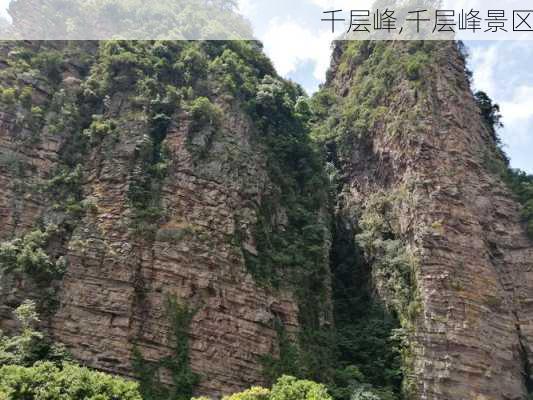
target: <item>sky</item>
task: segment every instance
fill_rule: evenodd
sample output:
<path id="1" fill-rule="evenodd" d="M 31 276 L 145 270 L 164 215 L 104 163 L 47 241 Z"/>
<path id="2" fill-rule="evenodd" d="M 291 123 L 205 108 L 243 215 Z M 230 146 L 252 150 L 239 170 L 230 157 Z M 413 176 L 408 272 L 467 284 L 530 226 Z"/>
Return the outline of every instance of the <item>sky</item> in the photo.
<path id="1" fill-rule="evenodd" d="M 249 0 L 239 0 L 242 13 L 251 20 L 257 35 L 264 45 L 266 51 L 280 74 L 302 85 L 310 95 L 314 93 L 325 79 L 330 60 L 331 38 L 318 16 L 324 11 L 343 4 L 347 0 L 271 0 L 267 2 L 260 2 Z M 469 52 L 468 66 L 473 72 L 473 90 L 484 90 L 502 109 L 504 127 L 499 132 L 513 168 L 519 168 L 533 174 L 533 69 L 530 64 L 533 59 L 533 41 L 466 41 Z M 310 26 L 308 15 L 300 14 L 291 8 L 303 10 L 307 13 L 315 13 L 316 25 Z M 369 0 L 350 0 L 351 4 L 356 3 L 364 10 Z M 285 15 L 280 14 L 280 10 L 285 10 Z"/>
<path id="2" fill-rule="evenodd" d="M 252 0 L 238 0 L 240 12 L 252 22 L 256 36 L 263 42 L 267 54 L 272 60 L 279 74 L 302 85 L 309 95 L 314 93 L 323 81 L 330 62 L 331 46 L 331 35 L 328 26 L 320 21 L 323 11 L 338 8 L 347 8 L 348 1 L 351 8 L 368 9 L 372 0 L 270 0 L 266 1 Z M 483 90 L 502 108 L 504 128 L 499 131 L 513 167 L 533 173 L 533 69 L 530 64 L 533 59 L 533 41 L 466 41 L 470 56 L 468 60 L 469 67 L 474 73 L 473 85 L 475 90 Z M 0 16 L 5 16 L 10 0 L 0 0 Z M 453 0 L 456 2 L 477 1 L 481 0 Z"/>

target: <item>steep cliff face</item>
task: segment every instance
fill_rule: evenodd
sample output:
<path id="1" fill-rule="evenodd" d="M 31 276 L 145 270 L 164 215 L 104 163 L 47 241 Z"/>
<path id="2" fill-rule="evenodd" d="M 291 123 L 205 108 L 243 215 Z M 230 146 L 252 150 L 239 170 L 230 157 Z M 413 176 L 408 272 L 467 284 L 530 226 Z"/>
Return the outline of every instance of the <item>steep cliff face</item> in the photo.
<path id="1" fill-rule="evenodd" d="M 402 353 L 404 368 L 404 393 L 416 399 L 525 399 L 530 388 L 532 351 L 533 243 L 528 239 L 521 215 L 521 207 L 494 168 L 503 163 L 490 128 L 483 120 L 469 85 L 464 58 L 454 42 L 367 43 L 337 43 L 327 84 L 315 98 L 316 108 L 327 112 L 313 134 L 328 148 L 330 162 L 336 166 L 339 191 L 338 218 L 342 226 L 350 226 L 351 240 L 364 251 L 376 300 L 397 316 L 408 341 Z"/>
<path id="2" fill-rule="evenodd" d="M 284 372 L 326 383 L 335 398 L 519 400 L 532 391 L 533 333 L 533 245 L 526 232 L 521 205 L 501 172 L 508 167 L 497 144 L 497 135 L 471 92 L 461 47 L 451 42 L 337 42 L 327 83 L 310 101 L 299 88 L 279 78 L 256 42 L 13 42 L 0 45 L 0 329 L 15 329 L 11 311 L 29 297 L 39 303 L 43 326 L 52 339 L 65 344 L 79 362 L 97 369 L 140 379 L 145 399 L 190 398 L 193 392 L 214 397 L 272 381 Z M 308 133 L 327 153 L 326 164 L 315 152 Z"/>
<path id="3" fill-rule="evenodd" d="M 2 45 L 2 96 L 0 142 L 0 211 L 1 236 L 0 322 L 2 329 L 13 327 L 11 312 L 24 298 L 35 298 L 45 314 L 43 320 L 51 337 L 67 346 L 76 359 L 89 366 L 130 377 L 153 371 L 166 383 L 175 383 L 180 372 L 174 352 L 181 335 L 188 338 L 191 369 L 201 377 L 196 392 L 217 396 L 264 382 L 261 357 L 278 352 L 280 326 L 292 336 L 308 323 L 327 324 L 327 255 L 329 239 L 320 161 L 311 150 L 305 133 L 306 109 L 299 104 L 300 89 L 279 79 L 256 43 L 120 42 L 95 43 L 16 42 Z M 304 284 L 295 285 L 304 278 L 325 301 L 310 314 L 304 300 L 315 302 Z M 172 314 L 186 306 L 193 317 L 189 325 L 172 328 Z"/>

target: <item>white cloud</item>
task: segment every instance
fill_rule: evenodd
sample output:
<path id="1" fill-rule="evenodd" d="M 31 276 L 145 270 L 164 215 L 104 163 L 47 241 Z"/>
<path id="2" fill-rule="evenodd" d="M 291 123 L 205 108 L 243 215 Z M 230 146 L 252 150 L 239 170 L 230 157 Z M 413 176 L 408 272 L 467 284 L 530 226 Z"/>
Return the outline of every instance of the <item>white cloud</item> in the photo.
<path id="1" fill-rule="evenodd" d="M 524 42 L 496 42 L 492 44 L 475 46 L 471 53 L 470 65 L 474 74 L 474 89 L 485 91 L 494 101 L 500 105 L 504 126 L 501 132 L 502 137 L 511 152 L 518 152 L 521 147 L 532 144 L 531 130 L 529 127 L 533 122 L 533 87 L 530 82 L 522 80 L 526 72 L 515 62 L 519 54 L 527 54 L 528 49 L 523 47 Z M 506 75 L 506 82 L 501 80 Z M 521 85 L 516 83 L 523 81 Z M 501 63 L 503 58 L 505 62 Z"/>
<path id="2" fill-rule="evenodd" d="M 497 87 L 495 76 L 495 68 L 498 61 L 500 44 L 497 43 L 487 48 L 483 47 L 476 48 L 472 51 L 470 64 L 473 66 L 474 76 L 474 87 L 478 90 L 486 91 L 489 95 L 493 95 Z"/>
<path id="3" fill-rule="evenodd" d="M 508 101 L 504 101 L 500 103 L 501 110 L 503 117 L 503 121 L 505 125 L 505 138 L 509 145 L 523 145 L 527 143 L 531 143 L 531 131 L 530 127 L 533 121 L 533 86 L 522 86 L 515 89 L 512 98 Z"/>
<path id="4" fill-rule="evenodd" d="M 256 3 L 255 5 L 254 0 L 238 0 L 238 8 L 240 13 L 246 17 L 248 17 L 252 16 L 256 8 Z"/>
<path id="5" fill-rule="evenodd" d="M 523 86 L 516 89 L 512 100 L 508 102 L 502 102 L 501 105 L 505 110 L 506 116 L 512 119 L 527 119 L 533 117 L 533 86 Z"/>
<path id="6" fill-rule="evenodd" d="M 261 38 L 264 44 L 266 52 L 272 60 L 277 70 L 281 75 L 286 76 L 292 72 L 296 71 L 303 63 L 312 62 L 314 66 L 313 76 L 318 80 L 323 81 L 330 62 L 332 36 L 327 30 L 321 31 L 314 31 L 306 28 L 291 19 L 282 20 L 275 18 L 269 22 L 268 29 Z"/>
<path id="7" fill-rule="evenodd" d="M 12 0 L 0 0 L 0 16 L 6 18 L 10 20 L 10 16 L 8 15 L 7 10 L 11 1 Z"/>

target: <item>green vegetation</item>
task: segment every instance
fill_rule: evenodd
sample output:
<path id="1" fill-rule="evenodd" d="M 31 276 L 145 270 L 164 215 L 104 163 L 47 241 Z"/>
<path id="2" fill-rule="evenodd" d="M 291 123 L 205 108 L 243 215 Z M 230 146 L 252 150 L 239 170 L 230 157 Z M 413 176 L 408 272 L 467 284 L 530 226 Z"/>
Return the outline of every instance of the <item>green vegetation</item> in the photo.
<path id="1" fill-rule="evenodd" d="M 165 152 L 166 133 L 177 118 L 188 121 L 186 143 L 194 162 L 206 165 L 211 161 L 211 145 L 217 133 L 224 129 L 224 111 L 213 99 L 222 99 L 225 107 L 244 110 L 258 128 L 252 135 L 253 145 L 259 147 L 266 158 L 273 189 L 264 198 L 260 206 L 258 222 L 253 233 L 258 247 L 258 255 L 247 252 L 238 233 L 233 242 L 244 252 L 247 268 L 261 285 L 279 288 L 283 284 L 298 288 L 303 326 L 307 327 L 301 338 L 303 348 L 309 348 L 307 360 L 322 346 L 309 346 L 314 339 L 312 333 L 320 327 L 325 310 L 317 309 L 316 304 L 326 304 L 327 248 L 327 178 L 322 171 L 322 162 L 307 135 L 310 112 L 309 101 L 300 87 L 277 78 L 271 64 L 261 51 L 260 43 L 253 42 L 130 42 L 116 41 L 105 44 L 100 51 L 98 62 L 93 68 L 86 90 L 98 98 L 118 92 L 126 92 L 135 97 L 134 112 L 139 124 L 148 123 L 151 133 L 138 140 L 128 193 L 135 230 L 151 238 L 155 234 L 169 241 L 180 240 L 182 232 L 155 231 L 166 218 L 160 194 L 172 161 Z M 311 362 L 315 365 L 306 369 L 321 370 L 318 356 Z"/>
<path id="2" fill-rule="evenodd" d="M 17 91 L 13 88 L 0 88 L 0 100 L 6 105 L 12 105 L 15 103 L 17 95 L 16 92 Z"/>
<path id="3" fill-rule="evenodd" d="M 265 388 L 259 387 L 253 387 L 241 393 L 236 393 L 232 395 L 223 397 L 223 400 L 270 400 L 270 390 Z M 194 400 L 199 400 L 198 398 Z"/>
<path id="4" fill-rule="evenodd" d="M 24 367 L 16 365 L 11 365 L 0 368 L 0 400 L 3 395 L 5 399 L 44 399 L 95 400 L 142 400 L 138 390 L 137 383 L 128 381 L 102 373 L 93 371 L 70 363 L 65 363 L 59 366 L 49 362 L 39 362 L 30 367 Z"/>
<path id="5" fill-rule="evenodd" d="M 72 48 L 17 46 L 9 61 L 10 67 L 2 72 L 4 80 L 14 82 L 22 74 L 27 74 L 52 94 L 49 99 L 35 103 L 31 91 L 23 87 L 3 91 L 2 98 L 15 107 L 25 107 L 43 126 L 34 131 L 37 138 L 45 132 L 58 138 L 62 145 L 59 165 L 38 188 L 51 201 L 53 218 L 61 221 L 62 243 L 57 243 L 58 255 L 88 208 L 83 187 L 88 180 L 86 162 L 102 153 L 112 152 L 115 145 L 122 142 L 122 135 L 132 135 L 127 141 L 136 143 L 129 169 L 127 198 L 130 208 L 130 229 L 140 238 L 152 241 L 167 217 L 161 196 L 172 161 L 165 142 L 170 128 L 178 128 L 176 121 L 189 121 L 186 145 L 195 162 L 209 162 L 212 140 L 224 126 L 224 112 L 220 104 L 245 111 L 258 128 L 252 135 L 252 141 L 265 155 L 273 188 L 261 204 L 259 219 L 255 232 L 259 255 L 245 253 L 247 266 L 258 282 L 266 286 L 280 287 L 282 283 L 297 287 L 302 311 L 302 325 L 306 327 L 300 339 L 308 355 L 300 357 L 300 365 L 306 364 L 306 375 L 315 376 L 321 369 L 319 356 L 325 334 L 314 334 L 327 310 L 318 310 L 316 304 L 326 304 L 325 278 L 327 274 L 327 219 L 325 211 L 327 200 L 327 179 L 322 172 L 322 163 L 307 135 L 310 112 L 309 101 L 300 87 L 277 78 L 274 69 L 257 42 L 172 42 L 156 41 L 134 42 L 117 40 L 105 42 L 89 50 L 95 55 L 88 62 Z M 47 254 L 45 242 L 41 247 L 34 246 L 34 258 L 40 270 L 51 270 L 57 254 Z M 195 380 L 177 366 L 186 364 L 178 355 L 155 368 L 175 369 L 177 381 Z M 70 61 L 81 68 L 81 80 L 66 76 Z M 181 240 L 182 232 L 162 232 L 158 235 L 171 242 Z M 124 105 L 124 97 L 132 100 Z"/>
<path id="6" fill-rule="evenodd" d="M 400 322 L 395 311 L 387 309 L 375 298 L 372 260 L 366 258 L 360 243 L 355 241 L 355 229 L 340 218 L 335 227 L 330 261 L 333 274 L 333 299 L 336 333 L 336 347 L 338 356 L 333 384 L 330 386 L 333 397 L 337 399 L 349 399 L 356 393 L 373 393 L 379 399 L 401 399 L 401 388 L 403 376 L 402 352 L 405 345 Z"/>
<path id="7" fill-rule="evenodd" d="M 251 42 L 180 42 L 152 41 L 141 42 L 119 41 L 110 41 L 102 43 L 88 79 L 84 84 L 84 96 L 98 103 L 104 101 L 104 108 L 114 108 L 110 98 L 120 98 L 125 92 L 133 101 L 128 106 L 128 119 L 111 110 L 95 115 L 86 133 L 92 138 L 106 138 L 120 124 L 127 127 L 135 124 L 136 148 L 130 174 L 128 196 L 131 209 L 131 227 L 134 232 L 148 240 L 153 240 L 159 226 L 166 218 L 161 196 L 169 168 L 173 165 L 165 143 L 170 126 L 178 127 L 176 121 L 189 120 L 186 145 L 195 162 L 208 158 L 214 136 L 221 128 L 222 110 L 212 100 L 216 96 L 228 96 L 244 105 L 251 94 L 244 89 L 256 85 L 258 68 L 273 71 L 265 57 L 257 51 L 259 44 Z"/>
<path id="8" fill-rule="evenodd" d="M 0 89 L 0 101 L 4 106 L 6 111 L 14 114 L 16 123 L 14 132 L 16 140 L 22 145 L 34 145 L 40 141 L 43 129 L 46 124 L 49 131 L 58 134 L 65 134 L 69 128 L 76 130 L 74 122 L 82 120 L 77 110 L 76 101 L 77 94 L 71 91 L 66 91 L 62 84 L 65 65 L 73 60 L 80 65 L 79 48 L 69 45 L 61 51 L 54 49 L 54 45 L 21 42 L 15 42 L 6 59 L 7 66 L 0 71 L 0 75 L 4 84 L 10 87 Z M 43 99 L 42 92 L 47 92 L 54 95 Z M 45 118 L 50 111 L 49 120 Z"/>
<path id="9" fill-rule="evenodd" d="M 6 336 L 0 331 L 0 399 L 57 399 L 82 400 L 91 399 L 96 400 L 135 399 L 142 400 L 138 390 L 138 384 L 78 366 L 69 361 L 70 357 L 63 346 L 51 342 L 35 328 L 40 321 L 34 302 L 26 301 L 15 310 L 15 315 L 20 325 L 20 335 Z"/>
<path id="10" fill-rule="evenodd" d="M 58 232 L 58 227 L 54 225 L 49 225 L 43 230 L 35 230 L 19 238 L 6 242 L 0 244 L 0 271 L 4 273 L 23 273 L 32 278 L 37 282 L 46 285 L 52 280 L 61 277 L 65 268 L 64 262 L 62 258 L 55 259 L 48 254 L 47 250 L 47 246 L 50 241 Z"/>
<path id="11" fill-rule="evenodd" d="M 312 379 L 327 384 L 333 397 L 337 399 L 403 399 L 402 384 L 407 368 L 402 361 L 409 357 L 406 331 L 411 327 L 407 321 L 416 316 L 417 308 L 416 292 L 413 281 L 413 260 L 403 243 L 390 236 L 386 221 L 392 220 L 393 216 L 385 213 L 398 199 L 376 198 L 362 218 L 361 231 L 356 243 L 354 232 L 341 234 L 340 226 L 334 229 L 333 247 L 330 260 L 333 273 L 333 292 L 335 329 L 324 327 L 317 323 L 320 311 L 314 302 L 321 301 L 321 287 L 317 280 L 315 285 L 302 288 L 301 296 L 310 300 L 300 302 L 304 316 L 302 322 L 303 329 L 295 343 L 278 324 L 278 337 L 279 357 L 266 356 L 264 360 L 265 374 L 271 383 L 281 374 L 292 374 L 301 378 Z M 260 248 L 260 267 L 271 266 L 290 260 L 297 250 L 290 247 L 290 243 L 300 243 L 295 238 L 278 247 L 273 246 L 284 233 L 268 236 L 270 230 L 261 230 L 258 243 L 269 243 L 268 249 Z M 374 299 L 372 283 L 375 279 L 384 283 L 383 290 L 390 291 L 391 304 L 381 305 Z M 265 269 L 259 276 L 273 277 L 272 269 Z M 326 103 L 331 100 L 326 94 L 320 101 Z M 285 248 L 291 249 L 292 253 L 285 257 Z M 319 251 L 313 260 L 321 260 Z M 300 281 L 309 283 L 309 276 Z M 272 216 L 272 209 L 264 214 Z M 272 257 L 261 260 L 265 255 Z M 319 193 L 324 197 L 329 193 Z M 323 224 L 316 227 L 321 230 Z M 320 277 L 319 268 L 316 277 Z"/>
<path id="12" fill-rule="evenodd" d="M 331 400 L 331 398 L 328 394 L 325 386 L 306 380 L 297 380 L 296 378 L 289 376 L 282 376 L 271 389 L 270 400 Z"/>
<path id="13" fill-rule="evenodd" d="M 35 144 L 38 140 L 38 135 L 43 123 L 43 111 L 40 107 L 32 105 L 32 90 L 31 86 L 15 85 L 13 87 L 7 88 L 0 88 L 0 102 L 3 106 L 5 111 L 15 114 L 15 125 L 14 127 L 16 132 L 29 132 L 30 134 L 21 135 L 19 139 L 21 143 L 28 144 Z"/>
<path id="14" fill-rule="evenodd" d="M 141 376 L 140 384 L 82 367 L 72 362 L 68 354 L 62 346 L 47 341 L 44 334 L 35 329 L 39 321 L 34 302 L 25 301 L 15 312 L 20 325 L 20 334 L 12 337 L 4 336 L 0 331 L 0 399 L 17 399 L 114 400 L 145 400 L 156 399 L 189 400 L 192 396 L 192 390 L 197 378 L 188 368 L 187 327 L 192 317 L 192 313 L 170 298 L 168 305 L 171 320 L 175 330 L 176 356 L 161 362 L 158 368 L 167 368 L 172 374 L 174 387 L 166 388 L 153 380 L 157 372 L 154 364 L 148 375 Z M 281 376 L 271 389 L 254 387 L 241 393 L 225 396 L 223 400 L 331 400 L 325 386 L 311 381 L 299 380 L 291 376 Z M 196 398 L 195 400 L 209 400 L 206 398 Z M 146 378 L 151 379 L 149 388 Z"/>
<path id="15" fill-rule="evenodd" d="M 87 142 L 82 132 L 91 117 L 90 105 L 85 102 L 81 93 L 76 88 L 63 85 L 64 66 L 75 58 L 78 63 L 75 51 L 68 45 L 60 51 L 55 49 L 53 44 L 43 43 L 15 42 L 6 59 L 7 66 L 0 73 L 3 83 L 11 86 L 11 91 L 3 91 L 2 99 L 7 110 L 15 115 L 15 126 L 10 136 L 18 151 L 9 157 L 16 162 L 10 166 L 13 173 L 13 188 L 17 201 L 30 198 L 39 198 L 46 206 L 46 217 L 39 221 L 36 229 L 0 244 L 0 268 L 3 273 L 11 275 L 18 279 L 30 278 L 36 291 L 35 296 L 41 299 L 39 305 L 43 312 L 51 313 L 57 305 L 55 295 L 58 282 L 63 275 L 66 265 L 64 245 L 85 213 L 82 187 L 84 179 L 81 165 L 87 150 Z M 43 135 L 53 136 L 61 146 L 58 150 L 58 162 L 52 169 L 43 171 L 46 175 L 30 174 L 37 168 L 26 163 L 27 155 L 34 152 Z M 49 96 L 42 95 L 49 92 Z"/>
<path id="16" fill-rule="evenodd" d="M 504 127 L 501 121 L 502 117 L 500 113 L 500 108 L 498 104 L 494 104 L 488 95 L 485 92 L 479 91 L 474 94 L 475 99 L 480 109 L 482 118 L 490 132 L 492 137 L 497 144 L 501 144 L 501 139 L 497 133 L 497 129 Z"/>
<path id="17" fill-rule="evenodd" d="M 257 140 L 266 150 L 270 178 L 276 185 L 276 191 L 262 202 L 255 234 L 259 253 L 257 257 L 245 253 L 249 270 L 253 273 L 257 280 L 278 287 L 281 281 L 300 284 L 305 282 L 319 289 L 322 285 L 326 271 L 324 267 L 327 256 L 324 242 L 327 232 L 327 220 L 320 217 L 320 210 L 327 206 L 327 190 L 320 190 L 327 187 L 327 179 L 322 171 L 321 162 L 305 132 L 308 121 L 306 115 L 296 111 L 304 108 L 301 104 L 305 101 L 301 88 L 267 75 L 258 83 L 256 97 L 249 102 L 255 105 L 251 114 L 252 118 L 259 123 L 262 130 Z M 288 221 L 285 228 L 278 227 L 274 221 L 284 213 Z M 320 293 L 306 292 L 311 297 L 301 296 L 310 300 Z"/>
<path id="18" fill-rule="evenodd" d="M 171 326 L 172 332 L 170 339 L 174 349 L 174 354 L 156 362 L 148 361 L 143 358 L 139 350 L 135 350 L 135 360 L 133 366 L 140 383 L 140 392 L 144 400 L 189 400 L 192 396 L 195 387 L 199 380 L 199 376 L 191 371 L 189 360 L 189 345 L 188 340 L 189 328 L 194 312 L 188 309 L 188 307 L 178 303 L 175 298 L 169 297 L 167 301 L 167 312 Z M 172 380 L 173 385 L 169 387 L 163 384 L 160 380 L 160 371 L 163 369 L 169 372 Z"/>
<path id="19" fill-rule="evenodd" d="M 181 81 L 182 71 L 177 60 L 182 57 L 184 44 L 167 42 L 146 42 L 106 41 L 99 46 L 97 60 L 92 67 L 89 78 L 84 83 L 84 96 L 92 100 L 97 104 L 102 103 L 107 112 L 94 114 L 91 123 L 85 133 L 95 145 L 102 144 L 113 146 L 121 134 L 116 130 L 119 124 L 129 130 L 131 126 L 135 126 L 133 133 L 137 135 L 133 162 L 131 167 L 128 192 L 128 198 L 132 212 L 131 219 L 131 227 L 133 232 L 149 240 L 153 240 L 159 222 L 165 217 L 161 204 L 161 192 L 167 172 L 169 161 L 165 141 L 174 113 L 178 111 L 182 95 L 177 88 Z M 113 111 L 113 102 L 110 97 L 117 93 L 127 93 L 133 100 L 126 114 Z"/>
<path id="20" fill-rule="evenodd" d="M 323 319 L 327 312 L 327 290 L 325 285 L 327 274 L 327 260 L 328 218 L 326 212 L 328 205 L 328 182 L 322 168 L 322 161 L 306 133 L 309 122 L 309 109 L 308 100 L 300 88 L 267 74 L 257 83 L 255 96 L 247 101 L 247 111 L 259 127 L 257 142 L 265 151 L 270 179 L 275 185 L 275 189 L 262 200 L 254 235 L 257 246 L 257 255 L 249 253 L 243 248 L 247 267 L 258 283 L 276 288 L 288 286 L 296 290 L 300 311 L 299 316 L 302 329 L 297 338 L 298 353 L 289 356 L 296 359 L 291 361 L 283 354 L 278 364 L 270 362 L 265 372 L 271 381 L 281 373 L 291 373 L 298 368 L 298 376 L 322 381 L 324 370 L 322 356 L 327 356 L 330 347 L 331 329 L 324 326 Z M 280 345 L 286 350 L 285 338 L 281 335 Z M 285 218 L 285 224 L 278 223 Z"/>
<path id="21" fill-rule="evenodd" d="M 205 97 L 199 97 L 191 102 L 189 109 L 191 117 L 191 122 L 187 138 L 187 144 L 190 151 L 196 159 L 202 159 L 206 157 L 210 149 L 215 134 L 220 127 L 222 116 L 222 112 L 220 108 Z"/>
<path id="22" fill-rule="evenodd" d="M 429 64 L 430 59 L 427 53 L 419 50 L 414 54 L 408 57 L 405 62 L 405 68 L 407 76 L 409 79 L 414 81 L 419 80 L 422 76 L 423 70 Z"/>
<path id="23" fill-rule="evenodd" d="M 389 354 L 385 353 L 385 357 L 392 357 L 393 362 L 389 363 L 390 369 L 384 369 L 389 375 L 385 382 L 390 382 L 390 388 L 398 395 L 410 396 L 412 389 L 412 383 L 409 379 L 412 358 L 409 342 L 409 337 L 412 333 L 415 321 L 420 314 L 421 306 L 416 279 L 417 259 L 410 251 L 407 243 L 400 238 L 399 215 L 398 210 L 412 201 L 409 197 L 409 190 L 404 189 L 393 192 L 375 194 L 367 200 L 359 220 L 360 233 L 356 235 L 356 241 L 364 252 L 366 262 L 372 266 L 370 272 L 373 285 L 386 312 L 392 316 L 388 324 L 384 325 L 387 329 L 372 337 L 379 337 L 385 334 L 389 343 Z M 373 371 L 379 374 L 378 370 Z M 373 372 L 370 376 L 375 376 Z"/>
<path id="24" fill-rule="evenodd" d="M 10 151 L 6 150 L 0 154 L 0 168 L 1 168 L 11 173 L 14 177 L 22 179 L 25 175 L 26 170 L 25 168 L 25 164 L 22 160 L 22 156 L 18 153 L 14 151 Z"/>
<path id="25" fill-rule="evenodd" d="M 202 129 L 207 126 L 215 126 L 219 121 L 221 117 L 221 112 L 208 98 L 204 97 L 198 97 L 191 103 L 190 108 L 190 112 L 192 117 L 193 123 L 193 129 L 198 130 Z"/>
<path id="26" fill-rule="evenodd" d="M 381 292 L 380 297 L 384 299 L 386 306 L 391 309 L 401 318 L 407 319 L 403 325 L 407 325 L 407 321 L 414 320 L 418 312 L 418 306 L 415 277 L 416 259 L 410 254 L 406 244 L 398 238 L 400 232 L 397 208 L 402 202 L 408 201 L 408 191 L 389 193 L 377 193 L 368 199 L 359 221 L 359 226 L 362 232 L 355 237 L 364 251 L 367 258 L 373 266 L 372 274 L 379 285 L 377 289 Z"/>
<path id="27" fill-rule="evenodd" d="M 411 202 L 408 188 L 392 193 L 382 192 L 361 201 L 360 209 L 343 208 L 332 226 L 333 238 L 330 256 L 330 268 L 333 273 L 332 290 L 334 325 L 333 353 L 334 359 L 327 381 L 334 399 L 404 399 L 411 395 L 412 385 L 410 381 L 412 362 L 410 339 L 421 308 L 416 279 L 417 261 L 402 238 L 398 217 L 399 209 Z M 338 64 L 328 75 L 329 84 L 322 88 L 311 100 L 312 139 L 322 146 L 327 158 L 327 168 L 331 184 L 330 196 L 338 203 L 338 196 L 344 189 L 343 164 L 354 157 L 354 142 L 371 152 L 373 132 L 384 131 L 390 135 L 404 138 L 415 131 L 423 111 L 415 104 L 404 118 L 398 119 L 388 108 L 399 96 L 416 100 L 423 96 L 428 84 L 425 78 L 436 55 L 433 43 L 421 42 L 396 43 L 355 41 L 338 43 L 336 51 L 340 55 Z"/>
<path id="28" fill-rule="evenodd" d="M 164 216 L 164 211 L 161 206 L 161 198 L 160 197 L 163 181 L 166 175 L 167 166 L 164 153 L 160 150 L 161 146 L 161 142 L 154 142 L 153 138 L 149 136 L 144 136 L 137 144 L 135 153 L 137 165 L 133 169 L 128 191 L 128 197 L 133 211 L 132 222 L 132 227 L 137 234 L 149 239 L 153 238 L 157 230 L 158 224 Z"/>
<path id="29" fill-rule="evenodd" d="M 523 171 L 515 169 L 509 169 L 507 174 L 506 181 L 507 183 L 515 194 L 520 202 L 523 206 L 522 214 L 529 238 L 533 239 L 533 175 L 528 174 Z"/>
<path id="30" fill-rule="evenodd" d="M 301 354 L 298 347 L 294 342 L 294 338 L 289 337 L 284 326 L 281 321 L 277 320 L 275 326 L 278 337 L 278 349 L 279 353 L 277 357 L 272 354 L 264 355 L 261 359 L 263 366 L 263 374 L 270 384 L 274 383 L 279 377 L 285 374 L 289 374 L 297 376 L 301 376 Z"/>
<path id="31" fill-rule="evenodd" d="M 37 313 L 35 304 L 31 301 L 25 301 L 14 312 L 16 319 L 20 326 L 20 330 L 19 334 L 11 337 L 4 335 L 0 330 L 0 367 L 10 365 L 15 365 L 24 367 L 28 367 L 41 360 L 45 360 L 56 363 L 60 363 L 70 358 L 63 346 L 51 342 L 40 332 L 36 328 L 40 321 Z M 2 389 L 0 383 L 0 393 Z"/>
<path id="32" fill-rule="evenodd" d="M 84 131 L 84 134 L 90 138 L 93 143 L 95 141 L 100 142 L 110 135 L 116 132 L 117 125 L 116 121 L 112 120 L 106 120 L 103 115 L 96 115 L 96 114 L 92 116 L 93 119 L 89 128 Z"/>
<path id="33" fill-rule="evenodd" d="M 254 387 L 241 393 L 237 393 L 230 396 L 225 396 L 222 400 L 333 400 L 328 393 L 325 386 L 308 380 L 299 380 L 294 377 L 285 375 L 280 377 L 271 389 L 267 389 L 259 387 Z"/>
<path id="34" fill-rule="evenodd" d="M 58 84 L 62 80 L 63 64 L 63 55 L 60 51 L 54 50 L 44 51 L 38 52 L 32 60 L 34 67 L 40 70 L 42 74 L 52 81 L 53 83 Z"/>
<path id="35" fill-rule="evenodd" d="M 387 108 L 399 89 L 397 83 L 405 79 L 411 81 L 410 87 L 405 89 L 416 92 L 419 87 L 425 84 L 423 78 L 431 64 L 433 53 L 433 44 L 426 42 L 415 42 L 392 44 L 382 41 L 350 41 L 337 43 L 342 52 L 336 71 L 338 81 L 345 79 L 355 83 L 345 88 L 324 87 L 312 98 L 311 105 L 313 126 L 312 137 L 320 143 L 327 143 L 335 140 L 338 146 L 339 156 L 348 156 L 352 141 L 367 137 L 378 122 L 387 126 L 387 131 L 392 134 L 407 133 L 414 130 L 414 126 L 402 125 L 387 113 Z M 408 120 L 414 120 L 418 110 L 414 109 Z M 340 90 L 345 91 L 346 95 L 338 96 Z"/>

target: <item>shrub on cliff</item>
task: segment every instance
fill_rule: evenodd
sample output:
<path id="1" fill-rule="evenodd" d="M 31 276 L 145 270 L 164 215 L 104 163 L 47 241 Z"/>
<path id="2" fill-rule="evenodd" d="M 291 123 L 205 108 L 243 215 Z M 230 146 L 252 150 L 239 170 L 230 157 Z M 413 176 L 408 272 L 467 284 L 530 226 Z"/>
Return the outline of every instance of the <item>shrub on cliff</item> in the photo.
<path id="1" fill-rule="evenodd" d="M 409 56 L 405 62 L 405 68 L 408 79 L 413 80 L 417 80 L 421 78 L 422 71 L 429 61 L 429 57 L 426 53 L 422 51 L 418 51 L 413 55 Z"/>
<path id="2" fill-rule="evenodd" d="M 501 121 L 502 117 L 500 113 L 500 108 L 498 104 L 493 103 L 492 99 L 483 91 L 477 91 L 474 95 L 484 121 L 489 128 L 492 134 L 494 140 L 499 144 L 501 144 L 501 140 L 499 136 L 496 131 L 499 128 L 504 127 Z"/>
<path id="3" fill-rule="evenodd" d="M 45 339 L 43 334 L 36 329 L 36 325 L 40 323 L 35 304 L 31 301 L 25 301 L 14 311 L 15 317 L 20 326 L 20 331 L 18 335 L 10 336 L 5 336 L 0 330 L 0 367 L 9 364 L 23 366 L 31 366 L 37 361 L 45 359 L 54 362 L 60 362 L 69 358 L 69 357 L 63 346 L 54 344 Z"/>
<path id="4" fill-rule="evenodd" d="M 44 230 L 36 230 L 29 233 L 22 237 L 8 242 L 0 243 L 0 271 L 5 272 L 22 272 L 34 278 L 49 280 L 61 276 L 64 270 L 63 260 L 55 260 L 46 253 L 47 242 L 55 232 L 58 227 L 51 225 Z"/>
<path id="5" fill-rule="evenodd" d="M 294 377 L 285 375 L 278 380 L 276 384 L 272 388 L 269 400 L 331 400 L 331 396 L 328 394 L 325 386 L 309 380 L 299 380 Z"/>
<path id="6" fill-rule="evenodd" d="M 221 117 L 221 112 L 219 108 L 211 102 L 208 98 L 204 97 L 198 97 L 191 103 L 190 110 L 191 115 L 193 122 L 193 129 L 198 130 L 203 128 L 207 126 L 216 126 Z"/>

